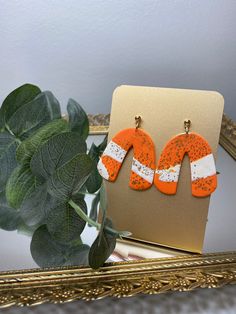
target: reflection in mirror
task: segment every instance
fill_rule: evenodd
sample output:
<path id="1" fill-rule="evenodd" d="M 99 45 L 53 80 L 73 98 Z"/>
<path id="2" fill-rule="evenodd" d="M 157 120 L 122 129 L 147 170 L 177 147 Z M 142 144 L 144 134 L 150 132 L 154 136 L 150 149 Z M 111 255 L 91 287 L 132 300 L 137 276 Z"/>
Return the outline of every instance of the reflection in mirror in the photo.
<path id="1" fill-rule="evenodd" d="M 235 221 L 236 217 L 235 206 L 236 202 L 235 183 L 236 171 L 235 160 L 219 145 L 217 163 L 217 169 L 219 172 L 218 180 L 219 187 L 216 192 L 212 195 L 211 199 L 203 251 L 204 253 L 215 252 L 232 251 L 236 250 L 235 240 L 236 236 Z M 0 248 L 1 252 L 0 267 L 0 271 L 9 270 L 28 269 L 38 267 L 31 257 L 30 250 L 30 246 L 31 238 L 15 231 L 5 231 L 0 228 Z M 152 246 L 141 243 L 136 243 L 124 241 L 118 241 L 114 253 L 109 259 L 109 261 L 117 261 L 150 258 L 168 257 L 186 254 L 186 253 L 170 249 L 162 248 L 154 245 Z M 86 226 L 82 234 L 82 239 L 84 243 L 91 245 L 96 237 L 96 228 L 91 228 Z M 87 142 L 89 147 L 93 142 L 97 145 L 103 140 L 104 135 L 89 135 Z M 85 197 L 89 207 L 94 197 L 89 195 Z"/>

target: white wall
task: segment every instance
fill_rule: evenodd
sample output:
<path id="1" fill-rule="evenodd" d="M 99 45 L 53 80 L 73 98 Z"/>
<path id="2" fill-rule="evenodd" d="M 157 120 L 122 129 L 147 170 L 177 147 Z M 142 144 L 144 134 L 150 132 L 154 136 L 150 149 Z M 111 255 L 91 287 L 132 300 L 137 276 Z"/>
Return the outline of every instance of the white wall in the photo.
<path id="1" fill-rule="evenodd" d="M 112 92 L 117 85 L 123 84 L 144 85 L 217 90 L 225 96 L 226 106 L 224 110 L 236 120 L 236 0 L 125 0 L 68 0 L 64 1 L 54 0 L 10 0 L 0 0 L 0 101 L 4 98 L 9 91 L 25 82 L 32 82 L 46 89 L 52 90 L 61 102 L 64 110 L 68 97 L 73 97 L 83 105 L 87 111 L 92 113 L 109 112 Z"/>

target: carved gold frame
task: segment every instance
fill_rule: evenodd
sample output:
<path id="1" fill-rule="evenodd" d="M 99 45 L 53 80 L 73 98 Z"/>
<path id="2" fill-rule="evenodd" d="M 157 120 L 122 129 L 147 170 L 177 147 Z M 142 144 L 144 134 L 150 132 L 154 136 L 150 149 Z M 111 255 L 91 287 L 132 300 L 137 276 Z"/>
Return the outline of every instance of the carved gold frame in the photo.
<path id="1" fill-rule="evenodd" d="M 47 302 L 60 303 L 83 299 L 84 300 L 91 300 L 100 299 L 108 296 L 119 297 L 127 297 L 136 295 L 140 293 L 149 294 L 157 294 L 169 291 L 189 291 L 198 288 L 216 288 L 221 287 L 227 284 L 236 284 L 236 252 L 225 252 L 199 255 L 195 254 L 168 258 L 152 259 L 137 261 L 114 263 L 110 263 L 96 271 L 86 267 L 80 267 L 41 269 L 26 270 L 20 271 L 0 272 L 0 307 L 8 307 L 13 305 L 24 306 L 28 306 L 40 304 Z M 236 160 L 236 123 L 224 115 L 222 125 L 220 139 L 220 143 Z M 109 119 L 109 115 L 90 116 L 91 129 L 90 127 L 91 134 L 104 134 L 108 132 Z"/>
<path id="2" fill-rule="evenodd" d="M 221 287 L 227 284 L 236 284 L 236 252 L 226 253 L 184 256 L 178 257 L 154 259 L 150 259 L 132 262 L 112 263 L 108 264 L 97 271 L 92 270 L 86 267 L 80 268 L 73 267 L 69 268 L 40 269 L 12 272 L 5 272 L 0 274 L 0 303 L 1 307 L 6 307 L 14 305 L 23 306 L 38 305 L 46 302 L 61 303 L 76 300 L 90 300 L 101 299 L 108 296 L 119 297 L 127 297 L 136 295 L 140 293 L 151 294 L 157 294 L 169 291 L 189 291 L 198 288 L 214 288 Z"/>

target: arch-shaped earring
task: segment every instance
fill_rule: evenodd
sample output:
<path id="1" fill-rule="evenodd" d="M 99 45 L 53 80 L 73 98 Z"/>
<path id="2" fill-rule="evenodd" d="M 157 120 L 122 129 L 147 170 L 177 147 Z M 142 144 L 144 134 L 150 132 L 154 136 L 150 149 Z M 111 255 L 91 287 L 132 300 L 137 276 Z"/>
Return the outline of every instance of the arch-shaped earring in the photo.
<path id="1" fill-rule="evenodd" d="M 174 137 L 167 143 L 163 150 L 159 159 L 154 179 L 155 186 L 162 192 L 166 194 L 176 194 L 181 165 L 184 155 L 187 153 L 190 159 L 192 196 L 203 197 L 208 196 L 217 188 L 217 177 L 215 163 L 211 148 L 207 141 L 203 137 L 198 134 L 193 132 L 189 133 L 191 121 L 186 119 L 184 123 L 185 132 Z"/>
<path id="2" fill-rule="evenodd" d="M 140 129 L 141 117 L 136 115 L 135 119 L 136 123 L 136 128 L 129 128 L 122 130 L 115 135 L 109 143 L 103 153 L 98 163 L 97 167 L 100 174 L 103 178 L 109 181 L 115 181 L 118 175 L 119 171 L 126 156 L 131 147 L 133 147 L 134 156 L 133 154 L 132 166 L 129 184 L 130 187 L 135 190 L 145 190 L 152 186 L 155 170 L 155 151 L 154 144 L 150 136 L 144 131 Z"/>

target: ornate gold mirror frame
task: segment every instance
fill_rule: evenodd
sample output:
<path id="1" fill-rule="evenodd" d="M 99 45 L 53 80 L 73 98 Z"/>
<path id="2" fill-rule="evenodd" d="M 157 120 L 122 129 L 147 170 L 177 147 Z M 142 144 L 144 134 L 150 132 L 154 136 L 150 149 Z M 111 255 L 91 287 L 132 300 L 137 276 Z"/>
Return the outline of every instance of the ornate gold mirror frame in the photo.
<path id="1" fill-rule="evenodd" d="M 167 258 L 153 259 L 149 259 L 137 261 L 114 263 L 110 263 L 96 271 L 86 267 L 80 267 L 41 269 L 18 271 L 0 272 L 0 307 L 6 307 L 14 305 L 27 306 L 41 304 L 46 302 L 61 303 L 80 299 L 87 300 L 101 299 L 108 296 L 121 297 L 126 297 L 136 295 L 140 293 L 151 294 L 156 294 L 171 291 L 187 291 L 199 288 L 214 288 L 221 287 L 227 284 L 236 284 L 236 252 L 225 252 L 223 253 L 218 253 L 198 255 L 197 254 Z M 220 139 L 220 143 L 235 160 L 236 158 L 236 123 L 224 115 L 223 119 Z M 108 132 L 109 119 L 109 115 L 100 115 L 90 116 L 91 128 L 91 134 L 104 134 Z"/>

